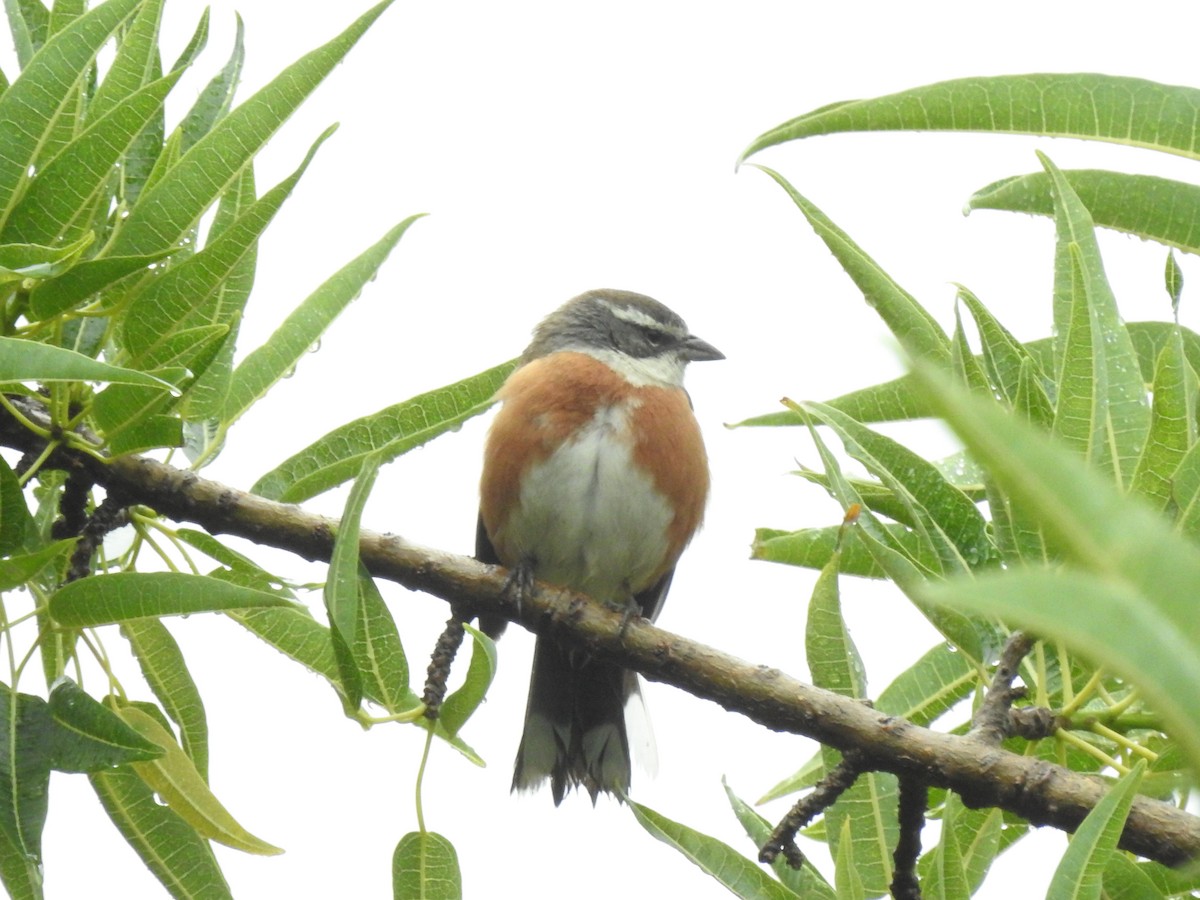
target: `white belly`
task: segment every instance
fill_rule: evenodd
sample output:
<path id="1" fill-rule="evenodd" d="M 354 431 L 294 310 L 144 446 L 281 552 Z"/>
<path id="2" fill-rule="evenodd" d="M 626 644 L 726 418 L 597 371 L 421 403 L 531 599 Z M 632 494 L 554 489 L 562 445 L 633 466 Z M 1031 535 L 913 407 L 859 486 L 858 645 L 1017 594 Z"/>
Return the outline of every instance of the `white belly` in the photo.
<path id="1" fill-rule="evenodd" d="M 527 471 L 522 483 L 519 508 L 504 525 L 504 543 L 520 557 L 534 559 L 537 578 L 585 592 L 596 598 L 624 605 L 631 589 L 642 590 L 659 567 L 667 550 L 666 532 L 674 515 L 649 478 L 633 467 L 630 446 L 619 434 L 627 425 L 628 413 L 611 407 L 601 412 L 576 438 Z"/>

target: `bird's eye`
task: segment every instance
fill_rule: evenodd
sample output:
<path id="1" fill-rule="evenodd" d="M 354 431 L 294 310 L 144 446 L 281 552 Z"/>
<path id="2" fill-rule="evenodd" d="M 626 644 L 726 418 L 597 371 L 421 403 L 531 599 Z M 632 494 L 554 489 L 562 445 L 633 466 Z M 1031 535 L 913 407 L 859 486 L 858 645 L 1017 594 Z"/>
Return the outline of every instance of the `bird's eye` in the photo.
<path id="1" fill-rule="evenodd" d="M 648 343 L 653 347 L 660 347 L 665 341 L 665 336 L 661 332 L 653 331 L 648 331 L 645 336 Z"/>

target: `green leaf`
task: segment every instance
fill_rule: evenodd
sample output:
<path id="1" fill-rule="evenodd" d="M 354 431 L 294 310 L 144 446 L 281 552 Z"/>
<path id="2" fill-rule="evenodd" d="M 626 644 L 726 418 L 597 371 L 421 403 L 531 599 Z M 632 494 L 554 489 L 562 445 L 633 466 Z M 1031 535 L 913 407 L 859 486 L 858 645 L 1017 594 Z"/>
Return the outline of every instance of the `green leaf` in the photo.
<path id="1" fill-rule="evenodd" d="M 760 805 L 814 786 L 819 783 L 826 773 L 820 750 L 799 769 L 773 786 L 761 797 L 756 802 Z M 823 825 L 819 823 L 814 827 L 819 827 L 823 830 Z"/>
<path id="2" fill-rule="evenodd" d="M 176 337 L 204 326 L 222 325 L 227 331 L 231 318 L 241 313 L 241 305 L 231 307 L 221 302 L 228 299 L 223 289 L 225 282 L 256 246 L 259 238 L 291 193 L 321 145 L 334 129 L 328 129 L 313 143 L 300 165 L 293 173 L 252 204 L 200 252 L 168 268 L 161 276 L 151 279 L 133 300 L 124 319 L 124 344 L 134 365 L 142 369 L 173 364 L 168 347 Z"/>
<path id="3" fill-rule="evenodd" d="M 124 706 L 117 709 L 118 714 L 141 735 L 161 747 L 165 753 L 159 758 L 148 762 L 130 763 L 142 780 L 157 793 L 168 806 L 201 835 L 222 844 L 244 852 L 259 855 L 274 855 L 284 852 L 247 832 L 232 816 L 209 790 L 204 780 L 170 733 L 156 718 L 134 706 Z"/>
<path id="4" fill-rule="evenodd" d="M 840 132 L 908 130 L 1035 134 L 1103 140 L 1200 158 L 1200 135 L 1194 124 L 1200 114 L 1200 89 L 1159 84 L 1141 79 L 1106 75 L 1050 73 L 963 78 L 929 85 L 871 99 L 833 103 L 779 125 L 755 139 L 742 155 L 742 160 L 766 148 L 790 140 Z"/>
<path id="5" fill-rule="evenodd" d="M 181 143 L 182 150 L 190 149 L 199 139 L 210 132 L 215 124 L 228 114 L 240 79 L 245 57 L 244 38 L 244 25 L 240 15 L 236 14 L 236 32 L 230 56 L 223 68 L 213 77 L 199 94 L 180 125 Z"/>
<path id="6" fill-rule="evenodd" d="M 875 708 L 923 727 L 927 727 L 969 695 L 980 679 L 980 674 L 967 657 L 943 642 L 934 647 L 892 681 L 875 699 Z"/>
<path id="7" fill-rule="evenodd" d="M 1177 518 L 1179 532 L 1195 539 L 1200 538 L 1200 442 L 1192 446 L 1178 466 L 1172 477 L 1172 497 L 1179 511 Z"/>
<path id="8" fill-rule="evenodd" d="M 167 95 L 183 73 L 178 71 L 152 82 L 134 93 L 95 121 L 40 170 L 19 202 L 14 207 L 8 221 L 7 238 L 34 243 L 54 243 L 76 240 L 89 232 L 97 206 L 109 198 L 112 188 L 112 173 L 149 121 L 161 113 Z"/>
<path id="9" fill-rule="evenodd" d="M 21 75 L 0 96 L 0 230 L 4 227 L 14 206 L 25 189 L 31 169 L 37 163 L 60 110 L 76 93 L 87 73 L 96 54 L 109 37 L 137 7 L 142 0 L 107 0 L 52 37 L 23 68 Z"/>
<path id="10" fill-rule="evenodd" d="M 756 864 L 735 851 L 725 843 L 672 820 L 643 805 L 628 800 L 628 807 L 638 822 L 649 834 L 677 850 L 686 858 L 737 896 L 749 900 L 794 900 L 798 895 L 771 877 Z"/>
<path id="11" fill-rule="evenodd" d="M 29 243 L 0 243 L 0 283 L 33 283 L 59 275 L 74 265 L 95 240 L 92 234 L 85 234 L 70 242 L 54 246 Z"/>
<path id="12" fill-rule="evenodd" d="M 380 460 L 375 456 L 368 456 L 364 460 L 359 474 L 350 490 L 336 534 L 324 590 L 324 600 L 345 696 L 348 712 L 358 708 L 362 695 L 362 683 L 357 660 L 352 652 L 359 630 L 360 588 L 359 579 L 359 533 L 362 513 L 377 476 Z"/>
<path id="13" fill-rule="evenodd" d="M 1158 510 L 1165 510 L 1171 499 L 1173 478 L 1186 453 L 1197 441 L 1196 403 L 1197 397 L 1197 378 L 1184 356 L 1182 337 L 1176 330 L 1174 337 L 1163 349 L 1158 358 L 1152 392 L 1151 422 L 1147 441 L 1137 463 L 1130 491 L 1145 496 Z"/>
<path id="14" fill-rule="evenodd" d="M 376 701 L 389 713 L 394 715 L 419 707 L 420 699 L 414 695 L 409 684 L 409 669 L 396 624 L 374 581 L 368 573 L 360 567 L 358 582 L 359 592 L 359 610 L 353 654 L 357 669 L 361 673 L 364 693 Z"/>
<path id="15" fill-rule="evenodd" d="M 90 118 L 101 117 L 143 87 L 162 75 L 159 57 L 159 32 L 165 0 L 148 0 L 142 3 L 118 43 L 115 55 L 102 83 L 97 87 L 89 103 L 88 112 Z M 172 71 L 180 71 L 185 67 L 179 66 Z"/>
<path id="16" fill-rule="evenodd" d="M 1054 344 L 1059 353 L 1058 396 L 1055 431 L 1080 448 L 1086 457 L 1113 471 L 1119 483 L 1129 485 L 1151 421 L 1145 385 L 1131 339 L 1122 322 L 1102 264 L 1090 216 L 1059 171 L 1046 157 L 1039 155 L 1054 184 L 1058 241 L 1056 245 L 1054 318 L 1057 335 L 1066 336 Z"/>
<path id="17" fill-rule="evenodd" d="M 167 715 L 178 725 L 182 746 L 203 779 L 208 778 L 208 731 L 206 713 L 200 693 L 190 674 L 178 644 L 163 622 L 153 617 L 126 620 L 121 626 L 121 632 L 128 642 L 143 675 Z"/>
<path id="18" fill-rule="evenodd" d="M 51 36 L 61 30 L 82 15 L 86 8 L 86 0 L 56 0 L 51 9 L 49 29 Z"/>
<path id="19" fill-rule="evenodd" d="M 269 593 L 201 576 L 178 573 L 115 573 L 74 581 L 62 587 L 50 598 L 49 613 L 61 627 L 83 628 L 152 616 L 181 615 L 223 610 L 289 606 L 289 601 Z"/>
<path id="20" fill-rule="evenodd" d="M 337 664 L 334 658 L 329 629 L 315 619 L 306 609 L 299 606 L 225 611 L 225 615 L 283 654 L 325 678 L 340 690 Z"/>
<path id="21" fill-rule="evenodd" d="M 212 900 L 232 900 L 232 895 L 207 840 L 199 834 L 173 810 L 159 802 L 153 790 L 127 766 L 105 772 L 90 774 L 89 779 L 106 812 L 127 842 L 173 897 Z"/>
<path id="22" fill-rule="evenodd" d="M 508 362 L 454 384 L 418 396 L 342 426 L 319 439 L 258 480 L 252 490 L 263 497 L 284 502 L 300 502 L 349 480 L 359 471 L 366 457 L 374 455 L 386 462 L 449 431 L 490 407 L 494 394 L 515 367 L 515 362 Z"/>
<path id="23" fill-rule="evenodd" d="M 162 749 L 132 729 L 107 707 L 90 697 L 68 678 L 62 678 L 54 684 L 49 695 L 48 711 L 57 726 L 50 743 L 51 767 L 57 771 L 72 772 L 93 772 L 136 761 L 147 761 L 162 756 Z"/>
<path id="24" fill-rule="evenodd" d="M 968 308 L 979 332 L 982 353 L 981 358 L 990 381 L 1010 404 L 1015 405 L 1024 377 L 1021 372 L 1028 367 L 1035 380 L 1027 381 L 1027 389 L 1039 389 L 1047 407 L 1051 405 L 1043 386 L 1052 384 L 1052 380 L 1042 372 L 1036 359 L 1025 346 L 1021 345 L 972 292 L 960 286 L 957 299 Z"/>
<path id="25" fill-rule="evenodd" d="M 842 822 L 839 841 L 831 842 L 836 849 L 834 854 L 835 860 L 835 885 L 839 900 L 867 900 L 868 895 L 872 896 L 883 893 L 885 889 L 872 889 L 864 882 L 855 853 L 856 848 L 852 836 L 849 820 Z"/>
<path id="26" fill-rule="evenodd" d="M 1047 900 L 1101 900 L 1103 886 L 1103 874 L 1116 848 L 1138 786 L 1145 769 L 1145 762 L 1140 760 L 1132 771 L 1119 780 L 1080 824 L 1054 874 L 1047 895 Z"/>
<path id="27" fill-rule="evenodd" d="M 941 363 L 948 363 L 950 358 L 950 341 L 933 317 L 909 294 L 905 291 L 861 248 L 818 208 L 798 192 L 779 174 L 768 168 L 756 166 L 776 181 L 785 190 L 819 236 L 826 244 L 842 267 L 862 292 L 866 301 L 878 314 L 908 352 L 918 358 L 928 358 Z"/>
<path id="28" fill-rule="evenodd" d="M 1103 875 L 1103 895 L 1106 900 L 1166 900 L 1166 894 L 1159 890 L 1149 875 L 1124 853 L 1117 852 L 1112 854 Z"/>
<path id="29" fill-rule="evenodd" d="M 392 866 L 393 889 L 395 900 L 410 900 L 415 897 L 424 900 L 462 900 L 462 879 L 456 852 L 450 841 L 439 834 L 422 831 L 408 833 L 399 841 L 393 853 Z"/>
<path id="30" fill-rule="evenodd" d="M 1153 240 L 1190 253 L 1200 253 L 1200 186 L 1153 176 L 1128 174 L 1104 170 L 1063 170 L 1063 176 L 1088 210 L 1096 225 Z M 1044 171 L 997 181 L 975 192 L 966 203 L 966 210 L 991 209 L 1049 216 L 1054 215 L 1050 178 Z"/>
<path id="31" fill-rule="evenodd" d="M 40 0 L 6 0 L 5 5 L 18 56 L 19 69 L 25 69 L 36 52 L 44 45 L 49 33 L 49 11 Z"/>
<path id="32" fill-rule="evenodd" d="M 6 830 L 0 829 L 0 882 L 7 891 L 10 900 L 43 900 L 43 875 L 41 867 L 37 861 L 27 856 L 10 838 Z"/>
<path id="33" fill-rule="evenodd" d="M 1200 759 L 1200 688 L 1200 623 L 1194 615 L 1194 600 L 1200 581 L 1200 547 L 1171 531 L 1168 525 L 1139 499 L 1129 497 L 1063 447 L 989 403 L 971 397 L 931 371 L 918 367 L 915 371 L 948 422 L 1001 486 L 1037 518 L 1052 545 L 1083 571 L 1032 569 L 967 582 L 956 580 L 926 588 L 924 596 L 931 602 L 997 615 L 1039 633 L 1056 635 L 1135 681 L 1195 760 Z"/>
<path id="34" fill-rule="evenodd" d="M 0 383 L 91 381 L 138 385 L 174 392 L 175 388 L 168 382 L 148 374 L 107 364 L 67 349 L 16 338 L 0 337 Z"/>
<path id="35" fill-rule="evenodd" d="M 0 457 L 0 556 L 9 556 L 26 547 L 36 534 L 36 526 L 27 506 L 22 487 L 15 473 L 6 460 Z M 26 579 L 21 579 L 18 584 Z"/>
<path id="36" fill-rule="evenodd" d="M 818 528 L 808 528 L 792 532 L 769 529 L 758 529 L 750 551 L 753 559 L 817 569 L 823 568 L 828 562 L 836 546 L 842 529 L 841 525 Z M 899 547 L 902 553 L 923 568 L 931 569 L 939 564 L 936 554 L 923 537 L 909 527 L 901 524 L 881 523 L 880 527 L 888 534 L 890 545 Z M 855 532 L 844 542 L 840 570 L 845 574 L 878 579 L 888 577 L 867 546 Z"/>
<path id="37" fill-rule="evenodd" d="M 939 559 L 938 569 L 952 572 L 983 567 L 993 555 L 987 524 L 974 502 L 948 481 L 936 466 L 892 439 L 871 430 L 825 404 L 811 403 L 801 404 L 814 418 L 831 427 L 843 442 L 847 452 L 881 480 L 904 504 L 911 520 Z"/>
<path id="38" fill-rule="evenodd" d="M 802 868 L 798 870 L 792 868 L 781 854 L 771 866 L 776 875 L 785 886 L 798 896 L 812 900 L 837 900 L 832 889 L 806 857 Z M 760 848 L 771 837 L 773 826 L 747 803 L 739 798 L 723 780 L 723 786 L 732 809 L 755 847 Z"/>
<path id="39" fill-rule="evenodd" d="M 10 590 L 19 586 L 32 579 L 49 564 L 64 555 L 76 545 L 75 539 L 64 539 L 27 554 L 16 555 L 5 559 L 0 559 L 0 591 Z"/>
<path id="40" fill-rule="evenodd" d="M 859 506 L 854 520 L 858 538 L 868 549 L 880 567 L 940 632 L 977 663 L 991 643 L 993 635 L 989 628 L 954 611 L 949 613 L 925 602 L 921 592 L 928 577 L 928 570 L 921 569 L 895 544 L 889 533 L 868 509 L 862 506 L 862 499 L 852 485 L 843 475 L 837 459 L 828 448 L 809 418 L 810 435 L 817 449 L 829 480 L 832 493 L 846 511 Z"/>
<path id="41" fill-rule="evenodd" d="M 47 813 L 49 778 L 52 761 L 55 725 L 50 716 L 46 702 L 39 697 L 14 692 L 6 686 L 0 685 L 0 829 L 25 857 L 36 862 L 41 862 L 41 839 Z"/>
<path id="42" fill-rule="evenodd" d="M 849 634 L 842 615 L 838 582 L 840 554 L 836 550 L 815 583 L 809 605 L 805 635 L 807 660 L 814 685 L 848 697 L 862 699 L 868 697 L 865 669 L 861 658 Z"/>
<path id="43" fill-rule="evenodd" d="M 257 269 L 257 247 L 251 247 L 221 285 L 216 308 L 229 311 L 225 317 L 229 332 L 219 352 L 198 379 L 189 388 L 184 398 L 185 429 L 193 446 L 185 445 L 189 460 L 197 468 L 215 457 L 224 442 L 220 419 L 230 389 L 237 341 L 244 310 L 251 293 Z M 221 201 L 212 228 L 210 240 L 230 226 L 256 201 L 256 183 L 252 167 L 248 168 Z"/>
<path id="44" fill-rule="evenodd" d="M 175 251 L 171 249 L 147 256 L 125 257 L 115 257 L 107 256 L 81 262 L 59 276 L 39 282 L 31 292 L 29 311 L 32 319 L 41 320 L 63 313 L 101 291 L 111 287 L 127 276 L 145 270 L 151 265 L 162 260 Z"/>
<path id="45" fill-rule="evenodd" d="M 852 841 L 857 871 L 864 885 L 873 893 L 886 891 L 892 875 L 891 850 L 898 834 L 894 813 L 898 792 L 896 778 L 871 772 L 862 774 L 824 815 L 826 832 L 833 838 L 831 850 L 837 857 L 839 840 Z M 868 697 L 865 670 L 842 617 L 837 581 L 839 556 L 836 552 L 817 580 L 810 601 L 806 631 L 806 655 L 814 684 L 848 697 L 861 698 Z M 841 755 L 835 750 L 823 747 L 821 752 L 826 772 L 837 765 Z"/>
<path id="46" fill-rule="evenodd" d="M 1172 305 L 1172 310 L 1178 325 L 1178 315 L 1183 285 L 1183 274 L 1172 250 L 1168 250 L 1164 274 L 1165 286 Z"/>
<path id="47" fill-rule="evenodd" d="M 825 812 L 823 821 L 835 860 L 840 858 L 847 841 L 851 844 L 857 875 L 870 895 L 886 893 L 892 878 L 893 867 L 892 854 L 899 832 L 895 812 L 898 796 L 898 784 L 895 777 L 887 773 L 870 772 L 859 776 L 854 785 L 841 795 L 836 803 Z M 838 758 L 836 751 L 824 749 L 826 771 L 832 769 Z"/>
<path id="48" fill-rule="evenodd" d="M 442 705 L 437 723 L 450 737 L 455 737 L 484 699 L 495 675 L 497 664 L 497 655 L 495 643 L 491 638 L 469 625 L 464 625 L 465 629 L 472 639 L 472 650 L 470 662 L 463 684 L 446 698 Z"/>
<path id="49" fill-rule="evenodd" d="M 929 417 L 934 413 L 911 376 L 905 375 L 893 380 L 851 392 L 828 401 L 827 405 L 832 406 L 863 424 L 890 421 L 903 421 Z M 1153 381 L 1156 360 L 1172 331 L 1173 324 L 1159 321 L 1126 323 L 1125 327 L 1132 341 L 1145 383 Z M 1023 345 L 1029 354 L 1043 395 L 1051 385 L 1050 379 L 1042 373 L 1053 370 L 1053 354 L 1051 340 L 1046 338 Z M 791 410 L 756 416 L 738 423 L 732 427 L 755 426 L 759 427 L 800 426 L 804 424 L 803 418 Z M 1183 335 L 1184 352 L 1193 369 L 1200 372 L 1200 335 L 1186 328 L 1180 328 Z"/>
<path id="50" fill-rule="evenodd" d="M 969 900 L 972 890 L 961 842 L 964 837 L 970 840 L 972 836 L 963 833 L 959 826 L 958 819 L 962 806 L 956 795 L 950 795 L 942 821 L 941 837 L 937 846 L 920 860 L 922 898 L 930 900 Z M 989 835 L 993 842 L 998 841 L 998 819 Z"/>
<path id="51" fill-rule="evenodd" d="M 411 224 L 418 219 L 420 215 L 407 218 L 389 231 L 386 235 L 328 279 L 292 312 L 266 343 L 251 353 L 234 371 L 221 417 L 227 428 L 266 393 L 269 388 L 295 368 L 300 358 L 309 351 L 332 322 L 375 276 L 387 257 Z"/>
<path id="52" fill-rule="evenodd" d="M 384 0 L 358 19 L 340 35 L 281 71 L 271 82 L 223 118 L 156 181 L 145 188 L 121 229 L 111 250 L 113 255 L 144 255 L 174 245 L 196 225 L 207 208 L 222 195 L 289 116 L 344 57 L 372 23 L 392 2 Z"/>

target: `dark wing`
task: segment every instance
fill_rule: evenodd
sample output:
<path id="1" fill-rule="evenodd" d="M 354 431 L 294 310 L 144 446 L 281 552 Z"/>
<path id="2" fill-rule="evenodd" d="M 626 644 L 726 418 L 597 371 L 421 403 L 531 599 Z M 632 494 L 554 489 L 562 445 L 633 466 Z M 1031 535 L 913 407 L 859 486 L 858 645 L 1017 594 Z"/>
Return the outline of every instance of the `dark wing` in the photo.
<path id="1" fill-rule="evenodd" d="M 652 622 L 656 620 L 663 606 L 672 581 L 675 570 L 673 566 L 656 582 L 648 588 L 635 595 L 634 599 L 641 610 L 641 615 L 646 619 Z"/>
<path id="2" fill-rule="evenodd" d="M 477 521 L 477 527 L 475 549 L 475 558 L 482 563 L 496 565 L 502 565 L 485 528 L 481 514 Z M 496 639 L 501 636 L 507 625 L 507 620 L 497 616 L 481 615 L 479 619 L 479 628 L 491 638 Z"/>

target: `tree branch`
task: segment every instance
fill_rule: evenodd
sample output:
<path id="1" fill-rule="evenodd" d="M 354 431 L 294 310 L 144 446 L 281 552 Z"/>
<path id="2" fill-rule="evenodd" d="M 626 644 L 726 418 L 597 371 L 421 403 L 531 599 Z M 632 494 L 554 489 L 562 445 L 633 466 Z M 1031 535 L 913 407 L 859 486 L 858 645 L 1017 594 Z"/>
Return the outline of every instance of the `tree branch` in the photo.
<path id="1" fill-rule="evenodd" d="M 504 594 L 505 570 L 467 558 L 415 545 L 397 536 L 363 531 L 360 557 L 372 574 L 436 596 L 468 610 L 495 612 L 533 631 L 584 645 L 589 652 L 742 714 L 772 730 L 793 732 L 857 755 L 867 767 L 957 792 L 969 807 L 1000 807 L 1038 824 L 1072 832 L 1105 793 L 1106 782 L 1043 761 L 1005 751 L 980 740 L 933 731 L 878 712 L 861 703 L 801 682 L 778 670 L 748 663 L 636 619 L 622 630 L 622 615 L 580 595 L 543 584 L 517 608 Z M 129 502 L 144 504 L 173 519 L 195 523 L 215 534 L 232 534 L 314 560 L 328 560 L 337 522 L 294 506 L 269 501 L 143 457 L 131 456 L 101 462 L 86 454 L 59 449 L 47 464 L 85 475 Z M 1138 796 L 1133 803 L 1119 846 L 1161 864 L 1178 865 L 1200 855 L 1200 819 L 1164 802 Z M 25 452 L 44 448 L 42 441 L 6 414 L 0 414 L 0 444 Z M 12 402 L 34 421 L 46 422 L 37 401 L 13 397 Z"/>

